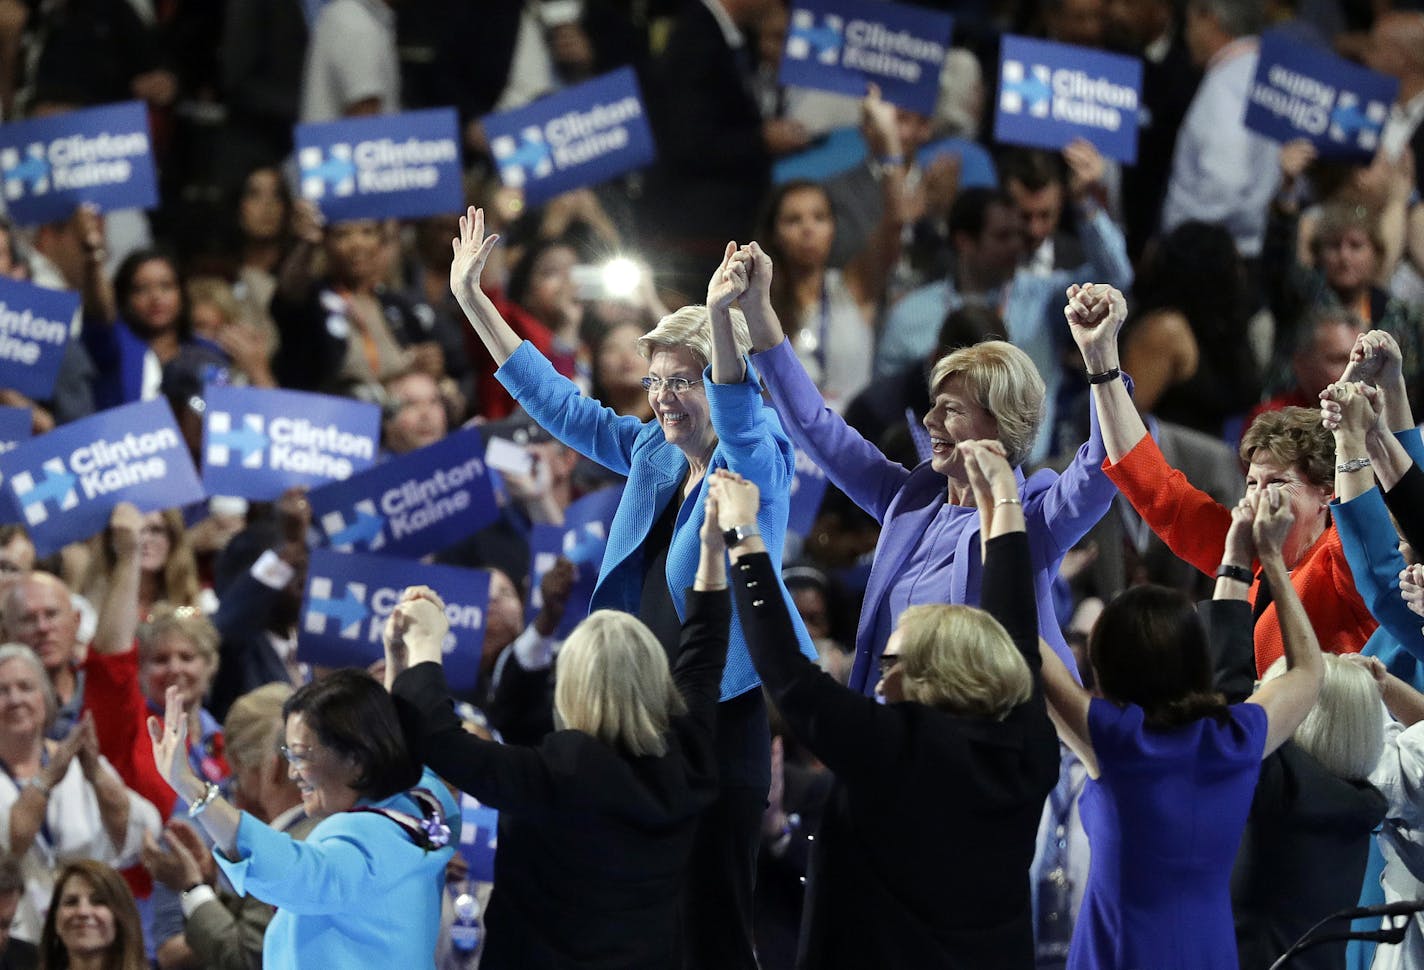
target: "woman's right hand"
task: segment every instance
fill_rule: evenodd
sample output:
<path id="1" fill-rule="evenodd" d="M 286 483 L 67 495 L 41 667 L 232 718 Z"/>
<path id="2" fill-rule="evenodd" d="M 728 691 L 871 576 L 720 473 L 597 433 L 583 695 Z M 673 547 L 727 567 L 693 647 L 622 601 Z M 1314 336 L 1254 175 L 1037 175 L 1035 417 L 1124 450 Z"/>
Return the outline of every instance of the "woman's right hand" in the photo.
<path id="1" fill-rule="evenodd" d="M 1107 284 L 1088 283 L 1070 286 L 1067 291 L 1068 302 L 1064 312 L 1073 338 L 1088 369 L 1093 372 L 1107 371 L 1118 366 L 1119 357 L 1118 336 L 1128 314 L 1125 299 L 1119 290 Z"/>
<path id="2" fill-rule="evenodd" d="M 992 509 L 998 501 L 1018 500 L 1018 483 L 1008 462 L 1003 444 L 994 439 L 962 441 L 955 446 L 960 453 L 978 507 Z"/>
<path id="3" fill-rule="evenodd" d="M 451 241 L 454 255 L 450 271 L 451 289 L 462 309 L 468 314 L 473 314 L 473 303 L 480 292 L 480 280 L 485 265 L 499 237 L 495 235 L 485 236 L 484 210 L 471 206 L 460 219 L 460 235 Z"/>
<path id="4" fill-rule="evenodd" d="M 724 312 L 728 311 L 747 290 L 749 285 L 750 260 L 735 258 L 741 253 L 735 241 L 729 241 L 726 247 L 723 259 L 708 284 L 706 303 L 709 309 Z"/>
<path id="5" fill-rule="evenodd" d="M 165 782 L 190 804 L 200 796 L 206 786 L 196 777 L 188 757 L 187 742 L 189 719 L 184 710 L 182 696 L 177 685 L 168 686 L 165 695 L 165 717 L 161 720 L 153 715 L 148 718 L 149 737 L 152 743 L 154 763 Z"/>
<path id="6" fill-rule="evenodd" d="M 780 344 L 784 339 L 784 330 L 772 307 L 771 298 L 771 284 L 773 276 L 773 262 L 756 241 L 741 247 L 731 258 L 746 265 L 748 282 L 746 292 L 741 302 L 741 307 L 747 319 L 753 350 L 757 352 L 768 350 Z"/>
<path id="7" fill-rule="evenodd" d="M 713 475 L 709 483 L 709 492 L 716 495 L 718 525 L 723 531 L 757 522 L 760 505 L 759 489 L 756 485 L 727 469 L 718 469 Z"/>
<path id="8" fill-rule="evenodd" d="M 1379 391 L 1370 385 L 1340 381 L 1327 386 L 1320 394 L 1321 399 L 1322 424 L 1337 435 L 1352 436 L 1363 436 L 1376 426 L 1382 410 Z"/>
<path id="9" fill-rule="evenodd" d="M 1396 341 L 1389 333 L 1379 330 L 1371 330 L 1357 336 L 1347 365 L 1340 378 L 1341 382 L 1361 382 L 1376 385 L 1391 385 L 1402 379 L 1402 353 Z"/>
<path id="10" fill-rule="evenodd" d="M 403 660 L 411 666 L 427 662 L 442 663 L 444 654 L 443 645 L 449 630 L 449 622 L 443 601 L 435 591 L 425 586 L 413 586 L 405 589 L 399 602 L 387 620 L 384 637 L 388 667 L 394 661 L 398 663 Z"/>
<path id="11" fill-rule="evenodd" d="M 1231 511 L 1231 522 L 1224 545 L 1222 563 L 1234 565 L 1249 569 L 1255 561 L 1256 553 L 1253 532 L 1255 513 L 1255 503 L 1251 497 L 1242 497 Z"/>
<path id="12" fill-rule="evenodd" d="M 116 560 L 124 561 L 137 553 L 143 520 L 142 515 L 135 506 L 127 502 L 122 502 L 115 506 L 111 514 L 108 527 L 109 541 Z"/>
<path id="13" fill-rule="evenodd" d="M 1264 562 L 1267 558 L 1281 560 L 1283 546 L 1294 522 L 1294 513 L 1280 485 L 1272 484 L 1254 493 L 1252 497 L 1254 518 L 1252 529 L 1252 535 L 1258 555 Z"/>

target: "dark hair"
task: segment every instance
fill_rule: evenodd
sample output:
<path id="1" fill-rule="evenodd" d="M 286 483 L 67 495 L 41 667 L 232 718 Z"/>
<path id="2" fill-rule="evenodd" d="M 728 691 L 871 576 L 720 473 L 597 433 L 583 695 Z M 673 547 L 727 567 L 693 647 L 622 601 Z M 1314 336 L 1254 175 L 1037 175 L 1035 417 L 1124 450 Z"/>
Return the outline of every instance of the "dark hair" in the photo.
<path id="1" fill-rule="evenodd" d="M 1172 729 L 1209 716 L 1222 721 L 1228 716 L 1224 697 L 1212 690 L 1212 668 L 1205 627 L 1189 599 L 1177 590 L 1146 584 L 1126 590 L 1107 605 L 1090 634 L 1088 652 L 1100 691 L 1110 700 L 1136 704 L 1144 710 L 1146 726 L 1157 729 Z"/>
<path id="2" fill-rule="evenodd" d="M 968 304 L 949 313 L 942 324 L 938 335 L 933 359 L 937 360 L 958 349 L 989 340 L 1007 340 L 1007 334 L 1002 318 L 994 308 L 980 304 Z"/>
<path id="3" fill-rule="evenodd" d="M 528 246 L 519 260 L 511 269 L 506 286 L 506 294 L 510 300 L 527 308 L 526 300 L 532 283 L 534 266 L 545 253 L 554 248 L 568 248 L 578 252 L 578 246 L 572 241 L 561 237 L 554 239 L 538 239 Z"/>
<path id="4" fill-rule="evenodd" d="M 140 919 L 132 893 L 119 873 L 105 864 L 89 859 L 79 859 L 66 864 L 58 873 L 39 941 L 39 964 L 42 970 L 63 970 L 69 966 L 69 954 L 57 931 L 58 910 L 67 882 L 74 876 L 83 877 L 92 887 L 99 903 L 108 907 L 114 918 L 115 938 L 109 949 L 109 958 L 105 965 L 116 970 L 146 970 L 147 964 L 144 953 L 144 941 Z"/>
<path id="5" fill-rule="evenodd" d="M 379 801 L 415 786 L 421 775 L 421 767 L 408 750 L 394 703 L 385 689 L 364 671 L 349 668 L 335 671 L 298 689 L 283 705 L 284 722 L 293 715 L 301 714 L 305 725 L 313 731 L 322 745 L 357 764 L 361 772 L 351 787 L 364 797 Z"/>
<path id="6" fill-rule="evenodd" d="M 132 327 L 137 323 L 129 318 L 128 308 L 135 286 L 135 277 L 140 268 L 148 263 L 158 261 L 165 262 L 171 267 L 177 283 L 179 298 L 179 310 L 176 326 L 179 340 L 186 344 L 191 338 L 191 324 L 187 299 L 184 274 L 176 255 L 164 248 L 153 247 L 134 250 L 119 265 L 114 278 L 114 291 L 119 313 Z"/>
<path id="7" fill-rule="evenodd" d="M 832 214 L 834 234 L 834 203 L 823 184 L 806 179 L 793 179 L 775 187 L 763 206 L 757 224 L 756 237 L 776 268 L 773 274 L 770 288 L 771 304 L 787 335 L 795 336 L 801 328 L 801 308 L 796 302 L 789 264 L 777 240 L 776 227 L 780 211 L 787 197 L 797 192 L 812 191 L 819 193 L 825 199 Z"/>
<path id="8" fill-rule="evenodd" d="M 994 189 L 980 186 L 967 189 L 959 193 L 951 207 L 948 222 L 949 237 L 952 243 L 958 234 L 966 234 L 977 240 L 981 237 L 987 223 L 988 211 L 993 205 L 1012 210 L 1013 204 L 1009 196 L 1001 189 Z"/>
<path id="9" fill-rule="evenodd" d="M 1044 151 L 1024 148 L 1010 148 L 998 157 L 997 166 L 1000 183 L 1006 185 L 1010 179 L 1018 182 L 1030 192 L 1040 191 L 1052 185 L 1063 185 L 1065 180 L 1062 165 L 1057 157 Z"/>

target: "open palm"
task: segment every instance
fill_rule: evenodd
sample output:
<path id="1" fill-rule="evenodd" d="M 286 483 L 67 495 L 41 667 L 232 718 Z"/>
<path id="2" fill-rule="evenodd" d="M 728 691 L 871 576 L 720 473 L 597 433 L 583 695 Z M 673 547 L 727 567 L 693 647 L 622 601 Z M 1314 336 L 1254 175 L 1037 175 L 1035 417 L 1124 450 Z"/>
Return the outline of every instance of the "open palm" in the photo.
<path id="1" fill-rule="evenodd" d="M 450 279 L 452 291 L 463 309 L 470 314 L 473 301 L 480 288 L 481 276 L 485 265 L 499 237 L 495 235 L 485 236 L 484 210 L 471 206 L 465 215 L 460 218 L 460 235 L 452 240 L 454 255 L 450 272 Z"/>

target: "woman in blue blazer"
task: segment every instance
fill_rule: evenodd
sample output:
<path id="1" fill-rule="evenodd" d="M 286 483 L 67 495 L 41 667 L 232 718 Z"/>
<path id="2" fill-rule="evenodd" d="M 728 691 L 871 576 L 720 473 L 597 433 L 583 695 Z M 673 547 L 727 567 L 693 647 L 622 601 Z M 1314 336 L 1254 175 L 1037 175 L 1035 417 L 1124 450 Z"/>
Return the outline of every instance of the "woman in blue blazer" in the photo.
<path id="1" fill-rule="evenodd" d="M 760 533 L 779 570 L 796 455 L 773 410 L 761 403 L 760 390 L 743 357 L 750 344 L 745 321 L 732 305 L 748 286 L 748 276 L 731 243 L 709 286 L 707 307 L 688 306 L 666 317 L 638 345 L 650 368 L 644 381 L 655 414 L 652 422 L 621 415 L 584 396 L 527 342 L 521 342 L 479 286 L 482 269 L 498 237 L 484 235 L 483 212 L 472 207 L 462 221 L 450 275 L 454 295 L 499 367 L 497 379 L 538 423 L 566 445 L 629 479 L 613 521 L 590 607 L 638 614 L 674 659 L 685 614 L 684 591 L 692 585 L 697 566 L 709 471 L 726 467 L 759 486 L 763 498 L 755 521 L 742 524 L 744 534 Z M 683 941 L 686 968 L 753 969 L 751 899 L 762 814 L 770 781 L 770 737 L 763 700 L 739 622 L 732 623 L 716 731 L 721 788 L 718 799 L 702 816 L 685 887 Z M 795 635 L 808 658 L 817 655 L 798 617 Z M 776 591 L 789 605 L 791 597 L 778 577 Z"/>

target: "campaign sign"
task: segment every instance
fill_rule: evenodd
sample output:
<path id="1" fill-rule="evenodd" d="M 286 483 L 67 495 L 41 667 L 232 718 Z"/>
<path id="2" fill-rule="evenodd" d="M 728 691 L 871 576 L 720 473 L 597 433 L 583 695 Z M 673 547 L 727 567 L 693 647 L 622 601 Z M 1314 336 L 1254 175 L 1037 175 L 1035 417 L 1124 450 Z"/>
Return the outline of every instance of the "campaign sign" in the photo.
<path id="1" fill-rule="evenodd" d="M 416 558 L 440 550 L 474 533 L 497 518 L 498 509 L 483 459 L 483 444 L 478 429 L 468 428 L 456 432 L 431 445 L 376 466 L 346 480 L 325 486 L 309 494 L 313 517 L 332 546 L 339 551 L 365 551 Z"/>
<path id="2" fill-rule="evenodd" d="M 32 415 L 30 409 L 14 407 L 0 407 L 0 454 L 11 451 L 19 444 L 30 439 L 32 435 Z"/>
<path id="3" fill-rule="evenodd" d="M 1105 156 L 1131 165 L 1136 159 L 1143 63 L 1138 58 L 1105 53 L 1077 46 L 1007 35 L 1002 39 L 995 138 L 999 142 L 1053 149 L 1062 148 L 1079 137 L 1090 141 Z"/>
<path id="4" fill-rule="evenodd" d="M 527 615 L 528 622 L 532 622 L 542 607 L 540 584 L 559 556 L 569 558 L 578 569 L 578 578 L 571 592 L 563 621 L 554 636 L 563 638 L 588 615 L 590 601 L 600 571 L 610 526 L 622 495 L 622 484 L 599 490 L 581 498 L 568 506 L 563 526 L 536 524 L 530 533 L 531 569 L 531 589 Z"/>
<path id="5" fill-rule="evenodd" d="M 300 195 L 315 202 L 328 220 L 376 218 L 409 218 L 463 211 L 464 195 L 458 119 L 452 107 L 295 126 L 296 154 L 300 170 Z"/>
<path id="6" fill-rule="evenodd" d="M 71 331 L 71 323 L 79 307 L 80 295 L 74 292 L 48 289 L 0 276 L 0 387 L 17 391 L 33 399 L 47 400 L 51 397 Z"/>
<path id="7" fill-rule="evenodd" d="M 383 635 L 386 621 L 407 586 L 422 585 L 430 587 L 444 600 L 450 628 L 443 645 L 445 674 L 450 687 L 457 692 L 473 691 L 478 679 L 489 594 L 489 572 L 439 565 L 429 565 L 366 554 L 342 553 L 320 548 L 312 550 L 298 636 L 298 655 L 304 662 L 331 667 L 353 666 L 366 667 L 384 656 Z"/>
<path id="8" fill-rule="evenodd" d="M 377 405 L 344 398 L 284 390 L 208 385 L 205 391 L 203 442 L 203 480 L 210 493 L 259 500 L 275 500 L 289 487 L 304 485 L 316 488 L 334 481 L 343 481 L 374 464 L 380 441 L 380 411 Z"/>
<path id="9" fill-rule="evenodd" d="M 146 109 L 141 102 L 128 102 L 27 121 L 9 122 L 0 127 L 0 182 L 8 211 L 20 223 L 35 224 L 67 219 L 80 203 L 89 202 L 104 210 L 156 207 L 159 201 Z"/>
<path id="10" fill-rule="evenodd" d="M 827 486 L 827 481 L 824 471 L 798 449 L 795 458 L 795 473 L 791 486 L 787 530 L 803 537 L 809 535 L 819 511 Z"/>
<path id="11" fill-rule="evenodd" d="M 41 557 L 56 551 L 66 544 L 92 536 L 104 528 L 112 510 L 119 502 L 130 502 L 146 513 L 200 501 L 205 495 L 168 403 L 157 399 L 106 410 L 19 445 L 0 457 L 3 491 L 15 521 L 25 523 Z"/>
<path id="12" fill-rule="evenodd" d="M 791 12 L 779 73 L 780 84 L 808 87 L 858 97 L 865 95 L 868 82 L 879 85 L 884 100 L 925 115 L 932 114 L 938 97 L 941 68 L 949 49 L 954 19 L 948 14 L 892 2 L 867 3 L 863 0 L 801 0 Z"/>
<path id="13" fill-rule="evenodd" d="M 503 185 L 523 190 L 528 204 L 538 204 L 566 191 L 598 184 L 654 161 L 655 147 L 633 69 L 624 68 L 566 89 L 521 108 L 486 117 L 482 121 Z"/>
<path id="14" fill-rule="evenodd" d="M 477 882 L 494 882 L 494 861 L 497 845 L 498 811 L 481 803 L 472 796 L 461 792 L 462 822 L 457 850 L 466 861 L 469 868 L 469 880 Z"/>
<path id="15" fill-rule="evenodd" d="M 1247 128 L 1279 142 L 1303 138 L 1312 142 L 1323 157 L 1369 159 L 1374 154 L 1399 85 L 1398 80 L 1349 62 L 1325 50 L 1299 43 L 1278 30 L 1262 34 L 1257 71 L 1250 89 L 1244 122 Z"/>

